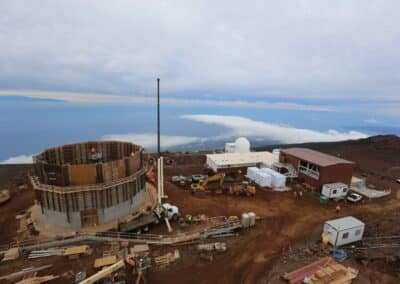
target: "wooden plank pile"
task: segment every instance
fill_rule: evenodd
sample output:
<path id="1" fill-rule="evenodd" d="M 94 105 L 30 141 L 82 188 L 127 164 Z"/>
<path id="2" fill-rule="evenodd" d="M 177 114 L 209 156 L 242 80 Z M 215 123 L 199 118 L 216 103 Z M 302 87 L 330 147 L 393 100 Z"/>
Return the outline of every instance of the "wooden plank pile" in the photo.
<path id="1" fill-rule="evenodd" d="M 356 278 L 358 274 L 357 270 L 350 267 L 346 267 L 341 264 L 331 264 L 322 268 L 313 274 L 310 279 L 310 284 L 348 284 L 352 282 L 352 280 Z"/>
<path id="2" fill-rule="evenodd" d="M 108 255 L 110 256 L 106 256 L 99 258 L 96 259 L 94 264 L 94 268 L 96 268 L 96 269 L 111 265 L 115 264 L 118 261 L 116 256 L 114 255 Z"/>
<path id="3" fill-rule="evenodd" d="M 291 272 L 283 274 L 283 278 L 292 284 L 298 284 L 303 283 L 304 279 L 308 279 L 307 283 L 314 284 L 348 284 L 357 277 L 358 271 L 352 268 L 343 266 L 342 264 L 338 264 L 332 257 L 328 256 L 316 261 Z"/>
<path id="4" fill-rule="evenodd" d="M 77 259 L 81 256 L 86 254 L 90 254 L 90 247 L 87 245 L 83 245 L 79 246 L 74 246 L 63 248 L 53 248 L 42 250 L 37 250 L 33 251 L 29 254 L 28 259 L 33 259 L 52 256 L 65 256 L 69 258 L 67 259 Z"/>

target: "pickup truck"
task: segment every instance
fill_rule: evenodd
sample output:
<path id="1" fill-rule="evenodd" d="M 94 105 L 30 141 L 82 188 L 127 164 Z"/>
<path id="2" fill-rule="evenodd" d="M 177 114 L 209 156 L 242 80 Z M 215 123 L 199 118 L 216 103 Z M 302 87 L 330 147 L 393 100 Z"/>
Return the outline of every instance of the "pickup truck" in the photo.
<path id="1" fill-rule="evenodd" d="M 142 214 L 135 218 L 118 224 L 118 231 L 125 232 L 133 232 L 140 233 L 143 231 L 148 231 L 151 224 L 158 224 L 166 218 L 169 220 L 177 220 L 179 217 L 179 210 L 177 206 L 172 205 L 168 203 L 164 203 L 157 211 L 157 208 L 152 211 L 147 212 Z"/>

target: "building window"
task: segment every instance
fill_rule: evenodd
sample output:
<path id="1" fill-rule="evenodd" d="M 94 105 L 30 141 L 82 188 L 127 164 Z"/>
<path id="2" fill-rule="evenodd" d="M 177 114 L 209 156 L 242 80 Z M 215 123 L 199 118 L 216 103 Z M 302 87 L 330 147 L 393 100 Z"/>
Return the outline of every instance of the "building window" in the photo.
<path id="1" fill-rule="evenodd" d="M 305 174 L 318 180 L 319 178 L 319 168 L 317 165 L 301 160 L 300 159 L 299 166 L 299 172 L 301 172 Z"/>
<path id="2" fill-rule="evenodd" d="M 349 237 L 349 233 L 347 232 L 342 235 L 342 239 L 347 239 Z"/>
<path id="3" fill-rule="evenodd" d="M 357 229 L 355 232 L 355 236 L 359 236 L 361 233 L 361 229 Z"/>
<path id="4" fill-rule="evenodd" d="M 333 190 L 333 194 L 337 194 L 337 190 L 335 190 L 337 189 Z"/>

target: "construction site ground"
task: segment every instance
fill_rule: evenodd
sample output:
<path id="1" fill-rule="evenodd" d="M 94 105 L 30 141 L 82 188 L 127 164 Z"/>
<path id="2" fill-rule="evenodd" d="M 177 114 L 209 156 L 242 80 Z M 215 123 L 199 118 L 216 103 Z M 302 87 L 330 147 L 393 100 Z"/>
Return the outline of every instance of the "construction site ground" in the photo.
<path id="1" fill-rule="evenodd" d="M 397 166 L 392 158 L 385 160 L 381 149 L 377 158 L 373 158 L 374 152 L 368 149 L 368 153 L 359 152 L 361 163 L 357 170 L 357 175 L 366 177 L 368 183 L 374 184 L 378 188 L 392 190 L 392 194 L 382 199 L 368 200 L 359 204 L 342 203 L 341 213 L 335 213 L 336 202 L 322 205 L 311 191 L 306 191 L 301 199 L 293 197 L 293 191 L 283 192 L 258 190 L 255 197 L 233 196 L 225 194 L 199 193 L 194 194 L 170 181 L 170 176 L 181 174 L 185 175 L 202 173 L 205 155 L 199 154 L 168 154 L 170 161 L 165 170 L 166 176 L 165 192 L 168 196 L 168 202 L 178 206 L 182 214 L 205 214 L 209 216 L 239 216 L 244 212 L 254 211 L 261 217 L 254 228 L 243 230 L 236 236 L 212 241 L 226 241 L 228 249 L 225 253 L 217 254 L 212 262 L 202 260 L 192 244 L 173 247 L 155 247 L 159 254 L 179 248 L 181 256 L 180 260 L 165 269 L 152 270 L 147 275 L 148 283 L 284 283 L 280 275 L 318 258 L 318 253 L 312 253 L 308 256 L 297 256 L 283 257 L 293 250 L 302 249 L 320 240 L 322 228 L 324 221 L 338 217 L 351 215 L 360 219 L 366 223 L 366 234 L 400 235 L 399 217 L 400 213 L 400 203 L 399 184 L 389 177 L 372 173 L 376 166 L 374 162 L 378 158 L 380 172 Z M 70 283 L 75 273 L 85 270 L 89 275 L 94 273 L 93 265 L 95 257 L 100 257 L 109 244 L 89 244 L 95 248 L 93 255 L 67 262 L 64 257 L 50 257 L 31 261 L 21 259 L 8 263 L 0 264 L 0 275 L 16 272 L 25 267 L 42 265 L 50 263 L 55 265 L 41 274 L 62 274 L 65 276 L 50 283 Z M 395 259 L 379 258 L 369 261 L 362 261 L 350 255 L 344 264 L 360 270 L 359 277 L 352 283 L 399 283 L 399 261 Z M 16 227 L 15 222 L 15 213 L 26 209 L 33 204 L 34 197 L 32 191 L 27 190 L 17 194 L 6 204 L 0 207 L 0 243 L 6 243 L 14 240 Z M 346 149 L 341 143 L 337 151 L 332 147 L 330 151 L 337 153 L 341 148 L 350 153 L 350 147 L 357 147 L 352 141 Z M 158 225 L 151 233 L 167 234 L 165 226 Z M 365 157 L 366 153 L 371 157 L 370 166 Z M 175 230 L 179 230 L 179 225 L 173 224 Z M 351 156 L 352 160 L 358 162 L 357 157 Z M 398 147 L 400 143 L 399 138 L 394 147 Z M 393 155 L 390 147 L 387 155 Z M 380 150 L 384 145 L 378 144 Z"/>

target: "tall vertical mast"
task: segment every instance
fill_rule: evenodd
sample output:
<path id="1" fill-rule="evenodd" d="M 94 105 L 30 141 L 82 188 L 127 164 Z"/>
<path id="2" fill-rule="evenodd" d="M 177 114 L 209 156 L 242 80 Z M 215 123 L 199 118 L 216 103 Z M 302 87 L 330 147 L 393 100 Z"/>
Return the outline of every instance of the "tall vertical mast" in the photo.
<path id="1" fill-rule="evenodd" d="M 157 151 L 158 159 L 160 156 L 160 78 L 157 78 Z"/>

